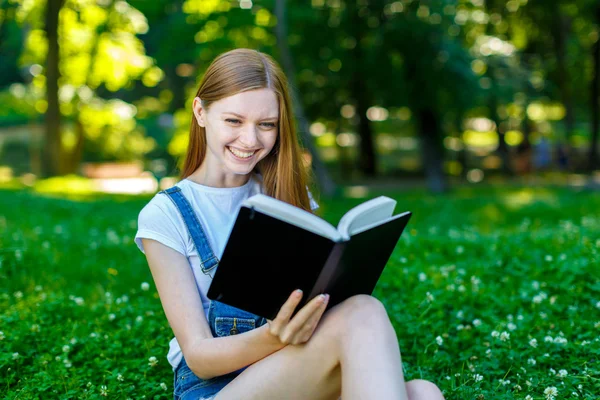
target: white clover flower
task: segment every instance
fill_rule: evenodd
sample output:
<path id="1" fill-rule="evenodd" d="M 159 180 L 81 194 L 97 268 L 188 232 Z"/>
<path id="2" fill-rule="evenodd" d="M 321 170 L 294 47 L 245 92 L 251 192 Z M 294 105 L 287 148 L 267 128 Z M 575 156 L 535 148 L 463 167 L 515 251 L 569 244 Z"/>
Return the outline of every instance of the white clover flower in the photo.
<path id="1" fill-rule="evenodd" d="M 533 400 L 533 397 L 529 395 L 528 394 L 525 398 L 525 400 Z"/>
<path id="2" fill-rule="evenodd" d="M 116 379 L 121 382 L 125 381 L 124 380 L 124 377 L 120 374 L 118 374 Z"/>
<path id="3" fill-rule="evenodd" d="M 595 307 L 600 309 L 600 301 L 598 301 L 595 306 L 597 306 Z"/>
<path id="4" fill-rule="evenodd" d="M 549 262 L 553 261 L 553 257 L 550 255 L 546 255 L 545 257 L 545 261 L 548 262 Z"/>
<path id="5" fill-rule="evenodd" d="M 538 344 L 537 339 L 534 338 L 530 340 L 529 343 L 530 346 L 536 348 Z"/>
<path id="6" fill-rule="evenodd" d="M 71 368 L 72 366 L 72 362 L 71 364 L 70 360 L 66 359 L 64 360 L 63 361 L 63 362 L 66 368 Z"/>
<path id="7" fill-rule="evenodd" d="M 586 340 L 583 340 L 580 345 L 583 346 L 585 346 L 589 344 L 590 342 Z"/>
<path id="8" fill-rule="evenodd" d="M 594 324 L 594 328 L 600 328 L 600 321 L 599 321 Z"/>
<path id="9" fill-rule="evenodd" d="M 109 321 L 113 321 L 116 317 L 114 313 L 112 313 L 108 315 L 108 317 Z"/>
<path id="10" fill-rule="evenodd" d="M 77 339 L 75 338 L 71 338 L 70 341 L 71 344 L 75 344 L 77 343 Z"/>
<path id="11" fill-rule="evenodd" d="M 502 341 L 506 341 L 510 339 L 510 334 L 508 332 L 504 331 L 500 334 L 500 340 Z"/>
<path id="12" fill-rule="evenodd" d="M 136 322 L 139 323 L 141 323 L 143 321 L 143 317 L 141 316 L 137 316 L 136 318 Z"/>
<path id="13" fill-rule="evenodd" d="M 507 328 L 511 331 L 512 331 L 516 330 L 517 326 L 513 323 L 511 322 L 507 324 Z"/>
<path id="14" fill-rule="evenodd" d="M 553 338 L 550 336 L 545 336 L 544 341 L 547 342 L 553 342 Z"/>
<path id="15" fill-rule="evenodd" d="M 543 297 L 539 295 L 537 295 L 533 297 L 532 300 L 533 303 L 539 304 L 543 301 Z"/>
<path id="16" fill-rule="evenodd" d="M 100 395 L 103 396 L 107 396 L 108 390 L 106 385 L 102 385 L 100 388 Z"/>
<path id="17" fill-rule="evenodd" d="M 163 381 L 162 383 L 161 381 L 160 386 L 163 390 L 167 390 L 167 386 Z"/>
<path id="18" fill-rule="evenodd" d="M 533 366 L 536 365 L 536 360 L 533 358 L 529 358 L 527 362 L 528 364 Z"/>
<path id="19" fill-rule="evenodd" d="M 19 354 L 18 352 L 14 352 L 12 355 L 12 359 L 15 360 L 19 358 Z"/>
<path id="20" fill-rule="evenodd" d="M 515 391 L 519 391 L 522 390 L 521 386 L 519 384 L 515 384 L 515 386 L 513 387 Z"/>
<path id="21" fill-rule="evenodd" d="M 3 332 L 1 330 L 0 333 L 0 340 L 4 340 L 5 338 L 5 336 Z"/>
<path id="22" fill-rule="evenodd" d="M 152 367 L 156 366 L 158 363 L 158 361 L 156 357 L 155 356 L 151 356 L 148 360 L 149 360 L 149 366 Z"/>
<path id="23" fill-rule="evenodd" d="M 499 332 L 494 330 L 494 331 L 491 332 L 491 336 L 495 338 L 499 337 L 500 333 Z"/>
<path id="24" fill-rule="evenodd" d="M 503 386 L 507 386 L 506 385 L 510 384 L 510 380 L 506 380 L 500 379 L 498 380 Z"/>
<path id="25" fill-rule="evenodd" d="M 17 292 L 13 292 L 15 293 L 13 294 L 15 298 L 20 299 L 23 297 L 23 293 L 20 291 L 15 291 Z"/>
<path id="26" fill-rule="evenodd" d="M 547 387 L 544 391 L 544 395 L 545 395 L 547 400 L 553 400 L 555 396 L 556 396 L 558 395 L 558 391 L 556 387 Z"/>
<path id="27" fill-rule="evenodd" d="M 459 324 L 456 329 L 459 331 L 464 329 L 466 327 L 462 324 Z"/>
<path id="28" fill-rule="evenodd" d="M 420 273 L 419 273 L 418 277 L 419 281 L 424 282 L 427 278 L 426 274 L 422 272 Z"/>
<path id="29" fill-rule="evenodd" d="M 475 374 L 474 377 L 475 382 L 479 382 L 483 380 L 483 376 L 479 374 Z"/>
<path id="30" fill-rule="evenodd" d="M 76 304 L 80 306 L 84 304 L 84 299 L 81 297 L 75 297 L 74 300 Z"/>
<path id="31" fill-rule="evenodd" d="M 437 346 L 441 346 L 443 343 L 443 338 L 441 336 L 437 336 L 435 340 L 437 341 L 435 342 L 439 345 Z"/>
<path id="32" fill-rule="evenodd" d="M 567 376 L 568 374 L 568 372 L 564 369 L 560 369 L 562 370 L 559 370 L 557 375 L 559 378 L 563 378 Z"/>
<path id="33" fill-rule="evenodd" d="M 569 341 L 566 338 L 562 337 L 558 337 L 554 338 L 554 343 L 561 344 L 565 344 Z"/>
<path id="34" fill-rule="evenodd" d="M 458 288 L 459 293 L 460 292 L 464 292 L 466 291 L 466 287 L 465 286 L 461 284 Z"/>
<path id="35" fill-rule="evenodd" d="M 149 283 L 147 282 L 142 282 L 141 285 L 141 289 L 144 291 L 148 291 L 150 287 Z"/>
<path id="36" fill-rule="evenodd" d="M 472 320 L 474 321 L 472 322 L 475 327 L 479 327 L 482 323 L 480 319 L 474 319 L 476 320 Z"/>
<path id="37" fill-rule="evenodd" d="M 456 251 L 457 254 L 462 254 L 464 251 L 464 247 L 462 246 L 457 246 Z"/>
<path id="38" fill-rule="evenodd" d="M 67 353 L 71 350 L 70 347 L 71 346 L 65 345 L 62 347 L 62 351 L 65 353 Z"/>

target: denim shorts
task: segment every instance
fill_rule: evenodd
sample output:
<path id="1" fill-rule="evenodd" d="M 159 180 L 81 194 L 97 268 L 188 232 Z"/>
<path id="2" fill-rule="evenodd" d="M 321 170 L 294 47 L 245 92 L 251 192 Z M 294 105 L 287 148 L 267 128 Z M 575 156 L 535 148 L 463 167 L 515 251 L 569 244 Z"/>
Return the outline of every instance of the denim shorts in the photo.
<path id="1" fill-rule="evenodd" d="M 207 379 L 202 379 L 196 376 L 191 370 L 187 364 L 184 357 L 174 371 L 174 400 L 205 400 L 214 399 L 217 393 L 243 371 L 247 366 L 227 374 L 214 377 Z M 246 332 L 261 326 L 267 323 L 266 319 L 251 313 L 238 309 L 217 301 L 213 300 L 209 306 L 208 317 L 208 322 L 214 337 L 223 337 Z"/>

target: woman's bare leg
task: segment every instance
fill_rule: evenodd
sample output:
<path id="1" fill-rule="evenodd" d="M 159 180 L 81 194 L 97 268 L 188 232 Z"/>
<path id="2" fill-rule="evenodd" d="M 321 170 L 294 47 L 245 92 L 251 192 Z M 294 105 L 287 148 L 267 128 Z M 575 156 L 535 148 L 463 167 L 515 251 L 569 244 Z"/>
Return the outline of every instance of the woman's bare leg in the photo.
<path id="1" fill-rule="evenodd" d="M 397 338 L 384 307 L 377 299 L 366 295 L 357 295 L 333 307 L 324 314 L 317 328 L 308 342 L 298 345 L 289 345 L 251 365 L 219 392 L 216 400 L 241 399 L 293 399 L 336 400 L 342 394 L 343 400 L 366 399 L 391 400 L 444 399 L 436 386 L 426 381 L 411 381 L 405 386 Z"/>

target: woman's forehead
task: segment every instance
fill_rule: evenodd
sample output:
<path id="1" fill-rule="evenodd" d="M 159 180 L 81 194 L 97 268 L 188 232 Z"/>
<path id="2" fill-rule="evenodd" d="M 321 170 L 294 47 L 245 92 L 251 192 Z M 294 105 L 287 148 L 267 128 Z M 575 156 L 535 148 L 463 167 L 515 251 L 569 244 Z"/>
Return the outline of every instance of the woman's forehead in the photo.
<path id="1" fill-rule="evenodd" d="M 222 99 L 214 103 L 211 108 L 219 113 L 224 113 L 231 112 L 249 118 L 277 118 L 279 113 L 279 106 L 277 97 L 274 91 L 270 89 L 256 89 L 235 94 Z"/>

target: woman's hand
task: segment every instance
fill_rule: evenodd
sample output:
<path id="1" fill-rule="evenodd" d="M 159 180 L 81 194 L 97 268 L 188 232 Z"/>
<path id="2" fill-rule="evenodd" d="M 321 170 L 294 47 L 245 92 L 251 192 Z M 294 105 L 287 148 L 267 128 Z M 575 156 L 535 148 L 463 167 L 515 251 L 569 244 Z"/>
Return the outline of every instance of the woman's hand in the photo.
<path id="1" fill-rule="evenodd" d="M 330 295 L 318 295 L 310 301 L 294 315 L 293 319 L 290 322 L 290 317 L 302 298 L 303 294 L 298 290 L 293 292 L 281 308 L 276 318 L 272 321 L 267 319 L 269 327 L 269 333 L 282 344 L 299 344 L 307 342 L 312 335 L 321 317 L 325 310 Z"/>

